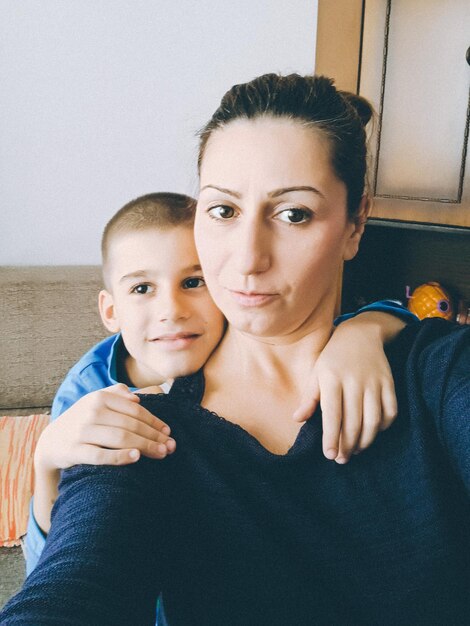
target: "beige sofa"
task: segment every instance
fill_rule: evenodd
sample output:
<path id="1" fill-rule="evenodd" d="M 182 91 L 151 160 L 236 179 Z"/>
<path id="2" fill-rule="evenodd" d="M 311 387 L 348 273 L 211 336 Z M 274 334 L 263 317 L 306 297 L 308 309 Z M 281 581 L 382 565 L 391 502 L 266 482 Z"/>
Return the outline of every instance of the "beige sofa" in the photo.
<path id="1" fill-rule="evenodd" d="M 68 370 L 84 352 L 107 334 L 101 323 L 97 308 L 97 295 L 101 285 L 100 268 L 95 266 L 46 266 L 42 267 L 0 267 L 0 415 L 19 416 L 49 412 L 56 389 Z M 24 577 L 24 562 L 20 547 L 8 548 L 2 547 L 0 551 L 0 607 L 21 584 Z M 2 499 L 0 512 L 6 510 L 6 502 Z"/>

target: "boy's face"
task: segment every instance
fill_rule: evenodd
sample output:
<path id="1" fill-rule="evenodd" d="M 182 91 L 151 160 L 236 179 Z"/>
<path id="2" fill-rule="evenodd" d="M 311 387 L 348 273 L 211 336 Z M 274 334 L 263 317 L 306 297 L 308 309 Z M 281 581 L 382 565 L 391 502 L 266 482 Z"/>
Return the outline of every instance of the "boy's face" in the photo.
<path id="1" fill-rule="evenodd" d="M 194 242 L 192 226 L 177 226 L 162 230 L 150 228 L 144 231 L 132 232 L 117 236 L 111 243 L 108 259 L 107 281 L 111 291 L 101 291 L 99 300 L 101 317 L 107 329 L 113 332 L 121 332 L 125 346 L 130 356 L 126 364 L 126 370 L 133 384 L 138 387 L 161 383 L 166 380 L 195 372 L 203 365 L 221 338 L 224 326 L 224 318 L 211 299 L 203 278 Z"/>

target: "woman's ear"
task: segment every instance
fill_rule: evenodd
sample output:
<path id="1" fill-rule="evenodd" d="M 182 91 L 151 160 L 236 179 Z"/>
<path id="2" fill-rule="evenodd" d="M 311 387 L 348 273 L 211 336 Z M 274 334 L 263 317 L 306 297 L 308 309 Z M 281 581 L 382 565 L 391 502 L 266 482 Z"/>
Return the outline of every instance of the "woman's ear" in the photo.
<path id="1" fill-rule="evenodd" d="M 120 325 L 116 315 L 114 300 L 112 294 L 106 290 L 101 290 L 99 294 L 99 310 L 102 321 L 106 329 L 112 333 L 116 333 L 120 331 Z"/>
<path id="2" fill-rule="evenodd" d="M 350 260 L 355 257 L 358 251 L 360 241 L 364 232 L 365 226 L 372 207 L 371 202 L 368 196 L 364 195 L 363 194 L 357 214 L 355 217 L 353 222 L 354 228 L 346 244 L 343 256 L 344 261 Z"/>

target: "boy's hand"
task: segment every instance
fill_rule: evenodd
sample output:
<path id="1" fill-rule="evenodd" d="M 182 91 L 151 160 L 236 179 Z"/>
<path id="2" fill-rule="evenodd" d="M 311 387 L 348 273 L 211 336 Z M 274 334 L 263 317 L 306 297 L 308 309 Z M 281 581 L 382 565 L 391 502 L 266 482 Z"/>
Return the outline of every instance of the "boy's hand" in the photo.
<path id="1" fill-rule="evenodd" d="M 44 470 L 49 471 L 67 468 L 79 464 L 110 465 L 125 465 L 137 461 L 141 455 L 156 459 L 162 459 L 175 450 L 176 444 L 170 437 L 169 427 L 139 404 L 139 398 L 123 384 L 118 384 L 106 389 L 93 392 L 83 397 L 48 426 L 42 433 L 37 445 L 35 455 L 35 465 Z"/>
<path id="2" fill-rule="evenodd" d="M 387 428 L 393 423 L 397 413 L 397 406 L 393 379 L 388 361 L 383 350 L 384 340 L 389 337 L 380 326 L 376 328 L 360 317 L 365 317 L 366 313 L 342 324 L 337 328 L 315 364 L 310 383 L 302 399 L 301 404 L 294 414 L 294 419 L 300 422 L 309 419 L 320 401 L 322 411 L 323 431 L 323 452 L 326 457 L 339 463 L 346 463 L 352 454 L 362 451 L 373 442 L 378 432 Z M 404 326 L 403 322 L 394 319 L 391 323 L 395 325 L 397 331 Z M 354 321 L 354 333 L 350 330 Z"/>

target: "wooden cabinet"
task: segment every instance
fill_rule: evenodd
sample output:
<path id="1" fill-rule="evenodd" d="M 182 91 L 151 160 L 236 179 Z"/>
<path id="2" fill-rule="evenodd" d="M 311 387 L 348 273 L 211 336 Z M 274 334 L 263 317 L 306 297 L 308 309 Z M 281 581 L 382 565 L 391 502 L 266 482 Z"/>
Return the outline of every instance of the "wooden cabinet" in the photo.
<path id="1" fill-rule="evenodd" d="M 387 295 L 404 299 L 406 284 L 413 288 L 422 282 L 438 280 L 451 289 L 456 298 L 470 302 L 470 164 L 467 150 L 470 114 L 470 68 L 466 55 L 470 42 L 470 2 L 466 0 L 334 0 L 319 0 L 318 15 L 316 73 L 332 76 L 340 88 L 359 93 L 371 101 L 378 114 L 369 139 L 370 151 L 369 186 L 373 201 L 373 211 L 358 258 L 346 267 L 342 304 L 348 307 L 359 301 Z"/>

